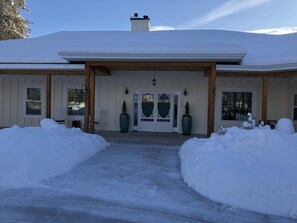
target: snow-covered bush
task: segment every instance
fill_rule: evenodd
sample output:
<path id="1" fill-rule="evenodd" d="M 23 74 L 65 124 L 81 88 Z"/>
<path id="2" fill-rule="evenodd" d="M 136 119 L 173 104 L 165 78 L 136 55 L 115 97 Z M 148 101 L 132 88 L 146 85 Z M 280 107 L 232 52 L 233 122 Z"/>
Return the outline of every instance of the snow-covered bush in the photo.
<path id="1" fill-rule="evenodd" d="M 42 128 L 49 128 L 47 129 L 54 128 L 65 127 L 65 125 L 61 125 L 56 122 L 55 120 L 46 118 L 41 120 L 40 125 Z"/>
<path id="2" fill-rule="evenodd" d="M 275 127 L 275 131 L 276 130 L 284 133 L 291 134 L 295 132 L 293 124 L 291 120 L 286 118 L 282 118 L 280 119 L 279 119 Z"/>
<path id="3" fill-rule="evenodd" d="M 225 135 L 227 131 L 226 127 L 225 129 L 221 124 L 220 127 L 218 129 L 217 134 L 221 135 Z"/>
<path id="4" fill-rule="evenodd" d="M 253 118 L 251 113 L 248 113 L 247 115 L 248 117 L 246 122 L 245 120 L 242 124 L 242 127 L 245 129 L 254 129 L 255 127 L 255 119 Z"/>

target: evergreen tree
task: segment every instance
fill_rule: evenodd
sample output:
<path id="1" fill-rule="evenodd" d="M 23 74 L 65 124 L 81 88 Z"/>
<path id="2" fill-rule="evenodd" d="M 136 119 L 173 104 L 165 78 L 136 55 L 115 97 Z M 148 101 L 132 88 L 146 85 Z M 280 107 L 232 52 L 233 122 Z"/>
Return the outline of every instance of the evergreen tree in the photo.
<path id="1" fill-rule="evenodd" d="M 27 25 L 31 23 L 23 17 L 20 12 L 20 10 L 25 10 L 29 12 L 29 10 L 26 5 L 26 0 L 0 0 L 0 40 L 16 39 L 25 38 L 29 36 L 30 34 L 30 30 Z"/>

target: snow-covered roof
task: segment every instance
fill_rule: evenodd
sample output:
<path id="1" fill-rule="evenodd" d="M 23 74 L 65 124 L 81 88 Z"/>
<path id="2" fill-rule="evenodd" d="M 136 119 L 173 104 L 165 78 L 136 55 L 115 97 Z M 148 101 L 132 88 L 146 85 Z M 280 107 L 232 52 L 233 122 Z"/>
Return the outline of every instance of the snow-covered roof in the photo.
<path id="1" fill-rule="evenodd" d="M 67 71 L 71 70 L 80 71 L 84 71 L 85 69 L 85 65 L 83 64 L 57 63 L 58 64 L 50 63 L 51 64 L 43 63 L 0 63 L 0 71 L 1 69 L 10 70 L 60 70 Z"/>
<path id="2" fill-rule="evenodd" d="M 281 69 L 287 69 L 287 64 L 292 69 L 297 69 L 297 34 L 279 35 L 270 35 L 230 31 L 210 30 L 172 30 L 168 31 L 141 32 L 119 31 L 65 31 L 35 38 L 31 38 L 18 40 L 0 41 L 0 63 L 5 64 L 68 64 L 71 62 L 82 62 L 90 60 L 106 60 L 127 61 L 131 60 L 152 61 L 214 61 L 225 65 L 219 65 L 217 70 L 240 70 L 265 71 Z M 226 65 L 228 63 L 238 63 L 238 65 Z M 4 69 L 2 65 L 0 69 Z"/>

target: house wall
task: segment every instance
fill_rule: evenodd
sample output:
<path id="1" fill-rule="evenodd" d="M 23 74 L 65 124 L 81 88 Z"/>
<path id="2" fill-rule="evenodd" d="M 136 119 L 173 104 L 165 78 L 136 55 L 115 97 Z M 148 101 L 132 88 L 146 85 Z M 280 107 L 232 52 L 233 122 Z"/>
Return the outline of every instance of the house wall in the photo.
<path id="1" fill-rule="evenodd" d="M 241 126 L 243 121 L 227 121 L 221 120 L 222 111 L 222 91 L 248 91 L 253 92 L 253 110 L 251 111 L 256 120 L 256 124 L 261 119 L 262 113 L 262 78 L 247 78 L 240 77 L 236 78 L 217 78 L 217 83 L 215 117 L 215 131 L 221 124 L 225 127 L 236 126 Z M 294 94 L 297 94 L 297 77 L 283 78 L 274 78 L 269 78 L 268 96 L 267 107 L 267 120 L 277 120 L 280 118 L 286 118 L 293 119 L 293 112 Z M 297 129 L 297 121 L 293 121 L 296 131 Z"/>
<path id="2" fill-rule="evenodd" d="M 125 100 L 127 104 L 128 112 L 131 116 L 133 113 L 132 103 L 134 91 L 174 91 L 180 94 L 179 113 L 179 119 L 178 123 L 179 127 L 179 132 L 181 132 L 181 118 L 184 112 L 184 106 L 187 100 L 190 105 L 190 110 L 193 120 L 192 127 L 193 125 L 192 134 L 206 134 L 207 128 L 207 79 L 202 72 L 170 71 L 155 71 L 155 78 L 158 82 L 154 87 L 152 84 L 152 80 L 154 77 L 154 71 L 112 71 L 111 76 L 102 76 L 96 77 L 96 106 L 101 109 L 101 116 L 100 120 L 102 129 L 109 130 L 119 130 L 119 118 L 123 100 Z M 125 96 L 124 92 L 126 87 L 129 89 L 129 94 Z M 186 87 L 188 95 L 184 97 L 183 92 Z M 132 128 L 132 116 L 130 119 L 130 131 Z"/>
<path id="3" fill-rule="evenodd" d="M 82 116 L 67 116 L 67 90 L 68 88 L 75 89 L 84 89 L 85 79 L 84 75 L 77 75 L 73 76 L 65 75 L 52 75 L 52 85 L 51 106 L 51 117 L 54 119 L 62 119 L 66 118 L 66 126 L 71 127 L 72 125 L 72 121 L 77 120 L 81 121 L 81 125 L 83 123 L 84 117 Z"/>
<path id="4" fill-rule="evenodd" d="M 225 127 L 238 126 L 242 126 L 242 121 L 230 121 L 222 120 L 222 92 L 252 92 L 252 109 L 251 113 L 257 122 L 261 117 L 261 107 L 262 99 L 261 101 L 262 93 L 262 78 L 247 78 L 237 77 L 233 78 L 219 77 L 217 79 L 216 97 L 215 110 L 215 124 L 214 129 L 217 130 L 221 125 Z"/>
<path id="5" fill-rule="evenodd" d="M 280 118 L 288 118 L 292 120 L 293 118 L 294 95 L 297 94 L 297 76 L 291 76 L 293 77 L 283 78 L 270 78 L 269 81 L 269 88 L 268 109 L 268 113 L 267 118 L 271 120 L 277 120 Z M 295 131 L 297 131 L 297 121 L 293 121 L 294 127 L 295 127 Z"/>
<path id="6" fill-rule="evenodd" d="M 157 85 L 153 86 L 151 82 L 154 76 L 153 71 L 112 71 L 111 76 L 96 76 L 96 91 L 95 108 L 101 108 L 100 120 L 101 124 L 101 129 L 119 131 L 119 117 L 123 100 L 125 100 L 127 104 L 129 114 L 133 114 L 132 104 L 133 94 L 134 91 L 157 91 L 161 90 L 168 91 L 173 91 L 179 93 L 180 98 L 179 107 L 179 132 L 181 132 L 181 118 L 184 112 L 184 106 L 187 100 L 190 105 L 190 110 L 193 120 L 192 134 L 206 134 L 207 130 L 207 79 L 203 72 L 167 71 L 155 71 L 155 77 L 157 81 Z M 42 118 L 45 117 L 45 83 L 46 79 L 44 75 L 0 75 L 0 127 L 7 127 L 16 124 L 20 126 L 38 126 Z M 262 93 L 262 78 L 224 78 L 218 77 L 217 80 L 215 112 L 215 130 L 221 125 L 227 127 L 235 125 L 239 126 L 243 123 L 240 121 L 221 121 L 221 115 L 222 91 L 253 91 L 253 115 L 257 121 L 261 119 Z M 297 77 L 289 78 L 269 78 L 268 107 L 267 120 L 276 120 L 282 117 L 293 119 L 293 106 L 294 94 L 297 94 Z M 67 97 L 66 89 L 69 87 L 74 88 L 84 88 L 84 76 L 80 75 L 52 75 L 52 117 L 59 119 L 59 110 L 66 113 Z M 43 110 L 41 117 L 25 116 L 26 94 L 26 87 L 35 87 L 42 87 Z M 83 120 L 83 116 L 77 116 L 68 118 L 67 126 L 71 126 L 73 120 Z M 124 91 L 127 86 L 129 94 L 125 96 Z M 183 92 L 186 87 L 188 95 L 184 97 Z M 130 131 L 132 128 L 132 116 L 131 118 Z M 295 121 L 295 128 L 297 131 L 297 122 Z"/>
<path id="7" fill-rule="evenodd" d="M 290 90 L 291 86 L 290 81 L 286 78 L 269 78 L 268 99 L 268 105 L 267 103 L 268 108 L 267 119 L 270 120 L 277 120 L 282 117 L 291 118 L 292 118 L 292 112 L 290 112 L 290 106 L 292 106 L 290 100 Z"/>
<path id="8" fill-rule="evenodd" d="M 190 110 L 193 120 L 192 134 L 206 134 L 207 130 L 207 79 L 203 72 L 169 71 L 155 71 L 155 78 L 158 82 L 154 87 L 151 82 L 154 76 L 154 71 L 112 71 L 111 76 L 96 76 L 95 108 L 101 110 L 100 115 L 100 126 L 102 130 L 108 130 L 119 131 L 119 118 L 123 100 L 127 102 L 128 113 L 132 116 L 133 112 L 132 106 L 133 94 L 134 91 L 171 91 L 179 94 L 179 118 L 178 122 L 179 132 L 181 132 L 181 118 L 184 112 L 184 106 L 187 100 L 190 105 Z M 30 76 L 14 75 L 0 75 L 0 112 L 0 126 L 6 127 L 16 124 L 23 126 L 38 126 L 42 118 L 45 117 L 45 76 L 34 75 Z M 84 88 L 84 76 L 75 75 L 71 76 L 67 75 L 52 75 L 52 96 L 51 100 L 52 104 L 52 117 L 56 119 L 61 119 L 66 112 L 67 102 L 67 88 Z M 43 91 L 43 111 L 40 117 L 25 117 L 26 89 L 27 85 L 32 86 L 41 86 Z M 67 116 L 67 125 L 71 126 L 73 120 L 79 120 L 83 122 L 83 116 Z M 127 86 L 129 94 L 125 96 L 124 91 Z M 186 87 L 188 95 L 184 97 L 183 92 Z M 132 117 L 130 119 L 130 131 L 132 128 Z"/>
<path id="9" fill-rule="evenodd" d="M 33 76 L 27 75 L 0 75 L 0 126 L 3 127 L 11 126 L 16 124 L 20 126 L 35 126 L 39 124 L 41 116 L 37 118 L 35 117 L 25 115 L 26 93 L 26 87 L 41 86 L 45 86 L 45 77 L 43 76 L 31 75 Z M 43 107 L 43 114 L 45 114 L 45 107 Z"/>
<path id="10" fill-rule="evenodd" d="M 294 77 L 288 78 L 289 86 L 289 100 L 288 105 L 289 103 L 288 110 L 289 118 L 293 119 L 294 102 L 294 95 L 297 95 L 297 76 L 292 76 Z M 293 122 L 296 133 L 297 131 L 297 120 L 294 120 Z"/>

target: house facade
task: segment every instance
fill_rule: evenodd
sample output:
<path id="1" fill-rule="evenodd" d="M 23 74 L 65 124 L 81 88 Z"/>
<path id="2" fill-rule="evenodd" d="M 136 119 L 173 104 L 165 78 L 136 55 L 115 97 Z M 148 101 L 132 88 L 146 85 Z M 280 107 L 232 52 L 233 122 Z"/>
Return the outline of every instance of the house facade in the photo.
<path id="1" fill-rule="evenodd" d="M 130 131 L 171 132 L 182 132 L 181 120 L 186 102 L 190 104 L 190 113 L 192 117 L 192 134 L 209 135 L 221 125 L 226 126 L 240 125 L 248 112 L 252 112 L 256 120 L 276 120 L 283 117 L 293 119 L 296 128 L 297 117 L 297 34 L 277 36 L 216 30 L 181 30 L 148 32 L 149 17 L 139 18 L 135 15 L 131 19 L 133 31 L 60 32 L 41 37 L 0 42 L 0 127 L 6 127 L 14 125 L 25 126 L 38 126 L 41 119 L 46 117 L 58 120 L 66 120 L 66 125 L 70 127 L 75 120 L 84 123 L 84 129 L 89 132 L 96 130 L 96 122 L 100 121 L 100 130 L 119 131 L 119 117 L 122 111 L 122 104 L 125 100 L 130 118 Z"/>

